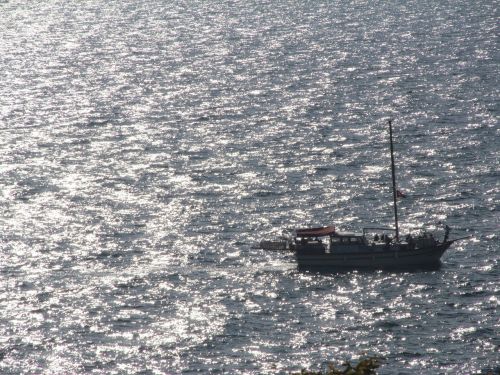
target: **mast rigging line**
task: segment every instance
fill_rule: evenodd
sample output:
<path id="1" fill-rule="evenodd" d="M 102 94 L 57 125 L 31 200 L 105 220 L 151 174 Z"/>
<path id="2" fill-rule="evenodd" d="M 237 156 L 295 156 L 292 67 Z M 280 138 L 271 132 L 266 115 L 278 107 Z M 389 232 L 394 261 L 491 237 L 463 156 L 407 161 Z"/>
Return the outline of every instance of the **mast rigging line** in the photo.
<path id="1" fill-rule="evenodd" d="M 399 228 L 398 224 L 397 201 L 396 178 L 395 172 L 394 151 L 393 143 L 392 120 L 390 119 L 388 120 L 389 126 L 390 148 L 391 158 L 392 185 L 393 189 L 394 216 L 395 220 L 396 241 L 399 242 Z"/>

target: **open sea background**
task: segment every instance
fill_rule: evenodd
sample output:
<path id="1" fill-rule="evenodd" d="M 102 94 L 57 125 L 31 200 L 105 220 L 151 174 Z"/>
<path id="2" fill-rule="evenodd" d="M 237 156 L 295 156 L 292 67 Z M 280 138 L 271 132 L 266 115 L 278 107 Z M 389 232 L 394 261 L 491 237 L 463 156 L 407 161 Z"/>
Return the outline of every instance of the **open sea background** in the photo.
<path id="1" fill-rule="evenodd" d="M 183 373 L 272 374 L 314 368 L 374 354 L 385 358 L 379 374 L 475 374 L 500 366 L 500 281 L 499 250 L 500 214 L 498 1 L 435 0 L 341 1 L 66 0 L 0 1 L 0 374 L 128 374 Z M 394 119 L 398 183 L 409 196 L 399 202 L 403 230 L 446 221 L 453 229 L 452 237 L 474 236 L 451 246 L 439 270 L 420 272 L 361 272 L 331 273 L 299 272 L 291 255 L 251 249 L 254 242 L 280 234 L 283 228 L 331 224 L 351 230 L 374 224 L 391 225 L 392 217 L 387 119 Z"/>

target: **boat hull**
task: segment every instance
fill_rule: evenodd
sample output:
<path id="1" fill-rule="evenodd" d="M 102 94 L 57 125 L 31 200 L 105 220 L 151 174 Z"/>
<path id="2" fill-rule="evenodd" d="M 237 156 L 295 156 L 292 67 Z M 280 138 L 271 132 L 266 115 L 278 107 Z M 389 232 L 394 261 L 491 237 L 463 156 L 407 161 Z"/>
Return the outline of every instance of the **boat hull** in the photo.
<path id="1" fill-rule="evenodd" d="M 445 242 L 418 249 L 412 249 L 407 246 L 393 246 L 389 248 L 366 246 L 366 249 L 361 249 L 357 251 L 347 252 L 339 252 L 333 251 L 332 253 L 320 252 L 311 252 L 306 250 L 297 249 L 295 255 L 299 268 L 312 268 L 323 267 L 343 269 L 408 269 L 431 268 L 439 268 L 440 264 L 440 260 L 445 251 L 450 247 L 451 242 Z"/>

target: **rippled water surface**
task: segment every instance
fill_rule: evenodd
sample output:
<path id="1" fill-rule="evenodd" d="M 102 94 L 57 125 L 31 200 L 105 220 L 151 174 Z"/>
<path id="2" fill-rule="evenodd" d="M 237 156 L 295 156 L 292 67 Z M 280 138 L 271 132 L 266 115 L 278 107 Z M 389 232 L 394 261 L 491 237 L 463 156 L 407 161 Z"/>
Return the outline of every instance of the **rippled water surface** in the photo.
<path id="1" fill-rule="evenodd" d="M 478 373 L 499 366 L 500 331 L 499 206 L 500 196 L 498 104 L 498 3 L 494 1 L 212 1 L 50 0 L 39 2 L 9 0 L 0 2 L 0 248 L 0 372 L 8 374 L 115 373 L 188 373 L 275 374 L 373 355 L 385 357 L 380 374 Z M 442 268 L 434 271 L 407 273 L 374 272 L 320 273 L 298 271 L 291 255 L 251 249 L 254 242 L 295 226 L 332 224 L 351 230 L 374 224 L 392 225 L 390 178 L 386 120 L 394 118 L 399 185 L 409 196 L 400 202 L 402 229 L 447 221 L 455 237 L 474 236 L 456 244 L 444 255 Z"/>

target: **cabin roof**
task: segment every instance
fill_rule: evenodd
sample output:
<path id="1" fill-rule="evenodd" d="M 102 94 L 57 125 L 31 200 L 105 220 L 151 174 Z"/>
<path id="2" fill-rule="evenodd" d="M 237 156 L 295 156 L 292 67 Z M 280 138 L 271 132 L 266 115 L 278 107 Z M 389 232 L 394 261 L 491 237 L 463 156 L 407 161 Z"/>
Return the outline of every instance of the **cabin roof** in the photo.
<path id="1" fill-rule="evenodd" d="M 363 235 L 362 233 L 346 232 L 342 231 L 344 232 L 337 232 L 336 231 L 335 236 L 342 237 L 363 237 Z"/>
<path id="2" fill-rule="evenodd" d="M 296 233 L 297 237 L 320 237 L 329 236 L 335 234 L 335 227 L 333 226 L 328 226 L 324 227 L 310 228 L 296 229 Z"/>

